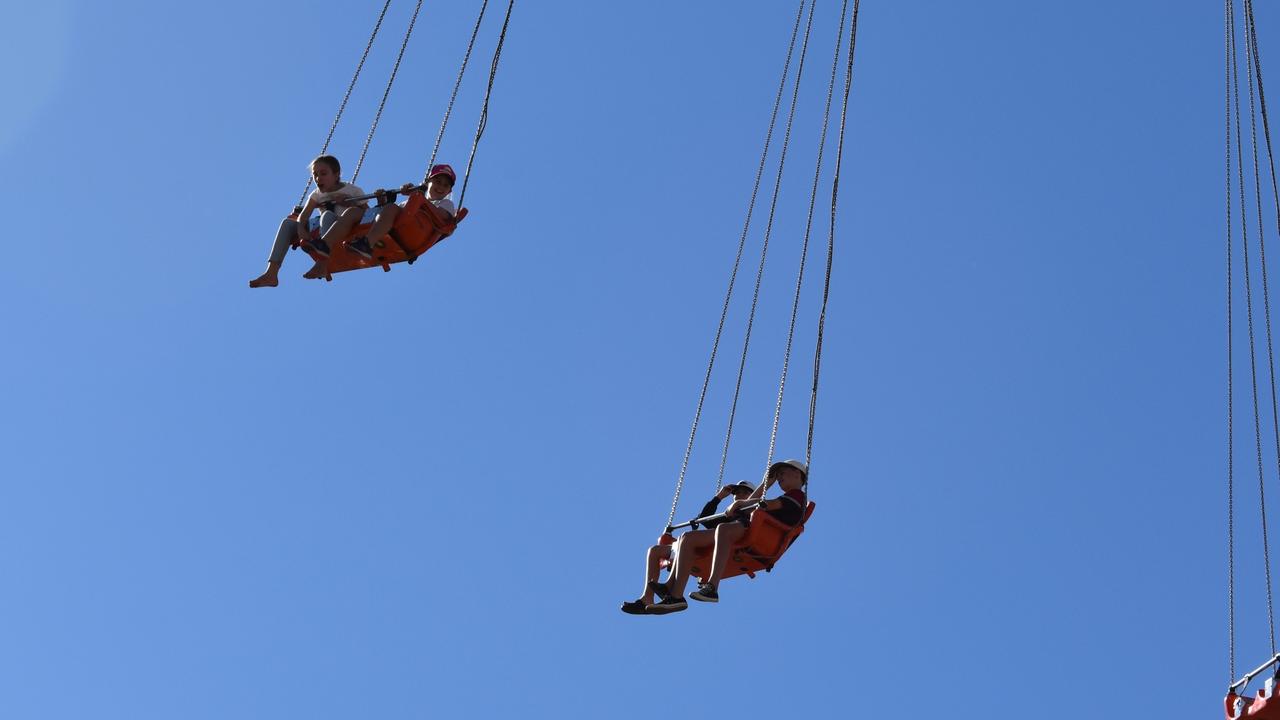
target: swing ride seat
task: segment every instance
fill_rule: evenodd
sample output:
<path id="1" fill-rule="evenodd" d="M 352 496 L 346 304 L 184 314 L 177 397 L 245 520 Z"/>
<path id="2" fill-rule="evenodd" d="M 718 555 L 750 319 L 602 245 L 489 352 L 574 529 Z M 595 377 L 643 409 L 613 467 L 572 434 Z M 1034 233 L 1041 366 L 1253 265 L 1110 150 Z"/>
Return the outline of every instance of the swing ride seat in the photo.
<path id="1" fill-rule="evenodd" d="M 1225 715 L 1228 720 L 1280 720 L 1280 698 L 1275 695 L 1275 680 L 1269 680 L 1263 688 L 1259 689 L 1254 697 L 1242 696 L 1231 691 L 1225 698 Z"/>
<path id="2" fill-rule="evenodd" d="M 815 504 L 810 500 L 801 523 L 793 527 L 780 522 L 767 512 L 757 510 L 752 513 L 747 532 L 734 547 L 722 579 L 745 574 L 752 578 L 760 571 L 770 572 L 782 556 L 802 533 L 815 508 Z M 707 579 L 714 549 L 710 547 L 695 553 L 691 571 L 692 575 L 702 580 Z"/>
<path id="3" fill-rule="evenodd" d="M 468 213 L 467 208 L 460 208 L 454 217 L 428 202 L 421 192 L 412 192 L 407 195 L 407 203 L 401 208 L 387 239 L 382 246 L 373 248 L 373 259 L 367 259 L 347 249 L 347 241 L 367 234 L 372 226 L 372 211 L 365 215 L 370 221 L 358 225 L 339 243 L 331 245 L 328 267 L 329 274 L 375 267 L 390 271 L 390 265 L 401 262 L 412 263 L 439 242 L 451 235 Z M 303 245 L 303 249 L 317 262 L 323 258 L 310 247 Z M 310 229 L 311 239 L 318 239 L 320 234 L 318 229 Z"/>

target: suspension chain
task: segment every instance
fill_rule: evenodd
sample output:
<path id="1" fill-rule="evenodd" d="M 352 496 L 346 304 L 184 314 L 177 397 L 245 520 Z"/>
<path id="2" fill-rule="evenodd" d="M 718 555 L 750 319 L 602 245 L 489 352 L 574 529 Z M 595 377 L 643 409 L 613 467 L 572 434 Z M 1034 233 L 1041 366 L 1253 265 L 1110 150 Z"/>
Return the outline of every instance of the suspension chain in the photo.
<path id="1" fill-rule="evenodd" d="M 831 108 L 843 46 L 844 28 L 848 13 L 848 0 L 844 0 L 842 8 L 823 114 L 823 120 L 812 185 L 792 306 L 770 438 L 767 458 L 771 461 L 774 455 L 787 378 L 807 261 L 807 256 L 818 194 L 829 125 Z M 808 446 L 806 452 L 806 462 L 810 459 Z"/>
<path id="2" fill-rule="evenodd" d="M 490 100 L 498 69 L 501 55 L 515 0 L 510 0 L 499 36 L 492 60 L 486 91 L 479 118 L 477 127 L 468 159 L 458 203 L 458 207 L 462 209 L 470 176 L 479 144 L 487 125 Z"/>
<path id="3" fill-rule="evenodd" d="M 358 175 L 377 128 L 386 103 L 394 83 L 404 54 L 408 43 L 413 32 L 416 21 L 422 6 L 423 0 L 417 0 L 416 4 L 398 54 L 371 126 L 354 171 L 351 177 L 351 182 L 354 183 Z"/>
<path id="4" fill-rule="evenodd" d="M 797 69 L 778 165 L 768 219 L 766 224 L 750 311 L 748 316 L 741 357 L 728 422 L 725 451 L 719 475 L 723 478 L 724 462 L 727 458 L 728 440 L 732 433 L 756 313 L 771 234 L 776 214 L 776 208 L 790 140 L 807 51 L 816 6 L 815 2 L 811 4 Z M 764 466 L 761 494 L 768 487 L 767 470 L 772 457 L 772 450 Z"/>
<path id="5" fill-rule="evenodd" d="M 433 147 L 423 180 L 424 185 L 429 179 L 430 169 L 435 165 L 435 161 L 461 85 L 467 67 L 487 8 L 488 0 L 483 0 L 473 31 L 470 37 L 458 75 L 454 85 L 438 132 Z"/>
<path id="6" fill-rule="evenodd" d="M 764 145 L 756 173 L 744 223 L 731 273 L 723 306 L 714 338 L 709 361 L 700 393 L 691 430 L 682 461 L 668 519 L 664 527 L 671 525 L 674 519 L 691 455 L 708 389 L 736 282 L 754 209 L 767 160 L 778 113 L 784 93 L 800 25 L 807 0 L 800 0 L 778 88 L 772 110 Z M 717 491 L 722 487 L 723 468 L 717 481 Z M 722 458 L 721 468 L 726 460 Z"/>
<path id="7" fill-rule="evenodd" d="M 391 0 L 386 0 L 377 20 L 335 117 L 320 151 L 318 155 L 325 155 L 333 136 L 347 105 L 355 85 L 382 24 Z M 309 173 L 308 179 L 297 205 L 299 211 L 305 202 L 313 180 Z"/>
<path id="8" fill-rule="evenodd" d="M 1227 392 L 1227 491 L 1228 567 L 1228 613 L 1229 669 L 1228 683 L 1235 682 L 1235 630 L 1234 527 L 1234 448 L 1233 367 L 1234 363 L 1233 342 L 1233 271 L 1232 162 L 1231 128 L 1233 51 L 1231 36 L 1234 25 L 1234 13 L 1232 0 L 1224 0 L 1224 38 L 1225 154 L 1226 266 Z"/>

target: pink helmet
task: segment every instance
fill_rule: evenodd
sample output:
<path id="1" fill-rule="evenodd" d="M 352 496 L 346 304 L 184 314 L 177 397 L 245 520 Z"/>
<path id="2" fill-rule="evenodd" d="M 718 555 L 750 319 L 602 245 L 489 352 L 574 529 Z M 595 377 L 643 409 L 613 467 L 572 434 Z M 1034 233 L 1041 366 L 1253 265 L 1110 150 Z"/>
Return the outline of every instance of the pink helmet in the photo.
<path id="1" fill-rule="evenodd" d="M 456 173 L 449 164 L 436 164 L 430 168 L 428 175 L 428 180 L 439 175 L 446 175 L 450 180 L 451 185 L 456 183 Z"/>

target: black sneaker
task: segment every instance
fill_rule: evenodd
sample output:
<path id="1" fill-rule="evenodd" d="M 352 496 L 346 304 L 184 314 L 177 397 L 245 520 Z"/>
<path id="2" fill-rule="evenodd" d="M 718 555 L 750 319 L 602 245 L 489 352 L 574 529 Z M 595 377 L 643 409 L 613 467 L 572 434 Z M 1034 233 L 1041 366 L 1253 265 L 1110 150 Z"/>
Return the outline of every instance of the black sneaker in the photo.
<path id="1" fill-rule="evenodd" d="M 646 605 L 642 601 L 638 600 L 629 601 L 622 603 L 620 608 L 624 613 L 636 615 L 644 614 L 648 614 Z"/>
<path id="2" fill-rule="evenodd" d="M 306 243 L 307 247 L 317 254 L 325 258 L 330 257 L 330 248 L 324 240 L 320 239 L 307 240 Z"/>
<path id="3" fill-rule="evenodd" d="M 664 583 L 659 582 L 655 580 L 648 583 L 648 587 L 655 595 L 657 600 L 660 602 L 669 597 L 670 593 L 669 587 Z"/>
<path id="4" fill-rule="evenodd" d="M 360 237 L 348 242 L 346 246 L 349 251 L 366 259 L 373 260 L 372 249 L 366 237 Z"/>
<path id="5" fill-rule="evenodd" d="M 688 605 L 687 601 L 683 598 L 673 598 L 667 597 L 654 604 L 647 607 L 648 614 L 652 614 L 659 615 L 682 611 L 687 609 Z"/>
<path id="6" fill-rule="evenodd" d="M 718 602 L 718 593 L 715 587 L 707 583 L 702 583 L 697 590 L 691 593 L 689 598 L 703 602 Z"/>

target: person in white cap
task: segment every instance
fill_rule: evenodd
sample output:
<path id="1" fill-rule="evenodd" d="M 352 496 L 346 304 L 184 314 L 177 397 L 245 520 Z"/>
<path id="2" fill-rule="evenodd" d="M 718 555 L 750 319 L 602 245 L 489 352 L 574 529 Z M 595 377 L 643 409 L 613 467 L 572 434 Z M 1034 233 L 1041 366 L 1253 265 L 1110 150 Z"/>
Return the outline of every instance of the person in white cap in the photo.
<path id="1" fill-rule="evenodd" d="M 777 483 L 784 494 L 771 500 L 762 500 L 757 507 L 786 525 L 795 526 L 803 520 L 807 502 L 807 465 L 801 460 L 778 461 L 771 465 L 766 475 L 766 481 L 745 500 L 735 500 L 726 510 L 727 515 L 737 515 L 736 520 L 721 524 L 714 529 L 714 547 L 710 573 L 690 597 L 702 602 L 718 602 L 718 585 L 736 545 L 745 535 L 750 524 L 750 514 L 738 511 L 745 505 L 761 498 L 770 485 Z M 652 607 L 660 609 L 666 605 L 684 603 L 683 594 L 691 569 L 693 546 L 677 548 L 675 563 L 667 583 L 656 588 L 661 600 Z"/>
<path id="2" fill-rule="evenodd" d="M 693 524 L 693 529 L 678 538 L 675 544 L 666 545 L 660 544 L 651 546 L 647 552 L 644 590 L 638 599 L 622 603 L 621 608 L 622 612 L 630 614 L 663 614 L 688 608 L 686 602 L 681 608 L 673 605 L 664 606 L 660 611 L 649 611 L 654 602 L 654 589 L 661 569 L 660 564 L 661 560 L 674 560 L 676 548 L 688 535 L 703 536 L 707 544 L 714 542 L 713 528 L 729 520 L 725 517 L 718 517 L 701 524 L 707 529 L 697 530 L 697 523 Z M 732 495 L 735 500 L 744 500 L 749 497 L 755 489 L 754 485 L 745 481 L 724 486 L 704 505 L 697 518 L 707 518 L 716 514 L 717 507 L 722 500 Z"/>

